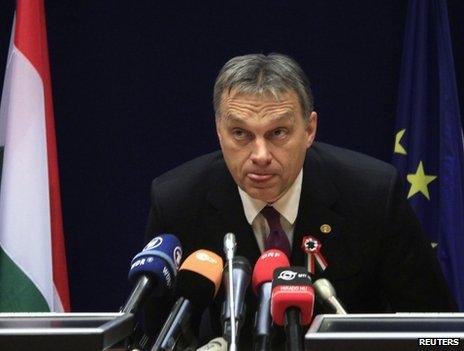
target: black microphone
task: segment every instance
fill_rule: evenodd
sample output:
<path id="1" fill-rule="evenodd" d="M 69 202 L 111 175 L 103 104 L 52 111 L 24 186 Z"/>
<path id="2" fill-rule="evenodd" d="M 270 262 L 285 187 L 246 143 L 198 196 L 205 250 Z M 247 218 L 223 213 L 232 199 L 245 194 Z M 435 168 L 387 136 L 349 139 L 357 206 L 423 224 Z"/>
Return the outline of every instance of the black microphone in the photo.
<path id="1" fill-rule="evenodd" d="M 121 312 L 128 313 L 135 313 L 141 302 L 152 289 L 156 295 L 161 295 L 167 290 L 172 288 L 182 256 L 182 252 L 181 245 L 177 237 L 171 234 L 162 234 L 152 239 L 139 254 L 134 257 L 131 263 L 131 267 L 129 273 L 129 280 L 135 284 L 134 288 L 125 304 L 121 309 Z"/>
<path id="2" fill-rule="evenodd" d="M 233 295 L 236 337 L 239 341 L 240 330 L 246 316 L 246 305 L 244 301 L 247 288 L 250 282 L 251 274 L 251 267 L 248 260 L 241 256 L 235 256 L 233 259 L 232 271 L 233 277 L 233 286 L 230 290 Z M 223 325 L 223 338 L 229 343 L 231 339 L 231 329 L 232 325 L 231 316 L 231 311 L 229 303 L 229 299 L 226 298 L 222 306 L 221 321 Z M 227 262 L 223 274 L 223 283 L 227 291 L 229 288 L 229 271 Z"/>
<path id="3" fill-rule="evenodd" d="M 347 312 L 338 298 L 337 298 L 335 290 L 333 286 L 330 281 L 324 278 L 320 278 L 314 282 L 313 286 L 316 292 L 316 300 L 326 304 L 332 311 L 338 314 L 346 315 Z"/>
<path id="4" fill-rule="evenodd" d="M 252 285 L 254 293 L 259 297 L 259 305 L 255 317 L 253 339 L 253 351 L 263 351 L 270 350 L 272 323 L 270 307 L 271 305 L 271 293 L 273 273 L 276 268 L 283 267 L 287 267 L 290 265 L 287 256 L 281 251 L 274 248 L 263 253 L 257 261 L 254 267 L 252 277 Z"/>
<path id="5" fill-rule="evenodd" d="M 178 298 L 160 332 L 151 350 L 172 350 L 176 345 L 181 335 L 192 339 L 190 336 L 185 334 L 189 331 L 190 324 L 190 320 L 193 314 L 202 312 L 208 306 L 215 296 L 219 288 L 221 281 L 223 266 L 222 258 L 213 252 L 205 250 L 199 250 L 189 255 L 180 268 L 177 277 L 176 295 Z"/>

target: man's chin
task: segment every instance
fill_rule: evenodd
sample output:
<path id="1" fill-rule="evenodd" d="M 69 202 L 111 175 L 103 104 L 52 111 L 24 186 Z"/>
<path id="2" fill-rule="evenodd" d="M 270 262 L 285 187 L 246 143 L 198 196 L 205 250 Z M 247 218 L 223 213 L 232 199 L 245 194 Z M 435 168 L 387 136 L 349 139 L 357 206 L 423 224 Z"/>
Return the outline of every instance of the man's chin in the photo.
<path id="1" fill-rule="evenodd" d="M 269 203 L 271 203 L 275 201 L 280 197 L 274 189 L 250 187 L 245 190 L 249 196 L 253 197 L 252 198 L 260 200 Z"/>

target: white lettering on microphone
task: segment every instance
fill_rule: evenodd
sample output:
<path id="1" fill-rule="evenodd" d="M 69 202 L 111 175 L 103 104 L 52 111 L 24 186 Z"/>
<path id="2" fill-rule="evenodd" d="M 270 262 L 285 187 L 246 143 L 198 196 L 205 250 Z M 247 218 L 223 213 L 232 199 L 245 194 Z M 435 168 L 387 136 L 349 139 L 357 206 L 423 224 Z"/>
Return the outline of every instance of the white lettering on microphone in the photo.
<path id="1" fill-rule="evenodd" d="M 271 257 L 279 257 L 282 255 L 278 252 L 274 252 L 270 251 L 272 252 L 267 252 L 262 255 L 261 258 L 261 259 L 265 259 Z"/>
<path id="2" fill-rule="evenodd" d="M 182 257 L 182 250 L 178 245 L 174 250 L 174 260 L 177 268 L 179 268 Z"/>
<path id="3" fill-rule="evenodd" d="M 168 268 L 165 265 L 163 269 L 163 274 L 166 280 L 166 284 L 168 288 L 170 288 L 172 283 L 171 275 Z"/>
<path id="4" fill-rule="evenodd" d="M 308 291 L 308 286 L 287 285 L 286 285 L 279 286 L 279 288 L 280 291 L 293 292 L 304 292 Z"/>
<path id="5" fill-rule="evenodd" d="M 217 261 L 210 256 L 204 252 L 200 252 L 196 254 L 196 257 L 198 260 L 208 262 L 213 264 L 217 264 Z"/>
<path id="6" fill-rule="evenodd" d="M 139 266 L 144 265 L 146 260 L 147 259 L 144 258 L 140 259 L 136 261 L 131 265 L 131 269 L 132 269 Z"/>

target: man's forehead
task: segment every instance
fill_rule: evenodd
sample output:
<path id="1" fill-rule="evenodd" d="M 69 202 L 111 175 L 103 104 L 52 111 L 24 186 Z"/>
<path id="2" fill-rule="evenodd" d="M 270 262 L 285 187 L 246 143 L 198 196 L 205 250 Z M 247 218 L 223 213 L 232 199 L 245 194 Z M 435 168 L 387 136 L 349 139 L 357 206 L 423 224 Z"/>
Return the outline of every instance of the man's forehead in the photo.
<path id="1" fill-rule="evenodd" d="M 232 90 L 231 92 L 224 92 L 221 104 L 221 110 L 223 116 L 240 114 L 241 111 L 247 112 L 246 111 L 259 113 L 261 112 L 274 110 L 278 115 L 286 115 L 299 112 L 298 96 L 292 91 L 279 93 L 277 96 L 270 92 L 266 92 L 259 94 L 246 93 Z"/>
<path id="2" fill-rule="evenodd" d="M 299 100 L 295 91 L 289 90 L 278 92 L 273 92 L 266 90 L 262 92 L 256 93 L 245 92 L 238 89 L 231 89 L 230 91 L 224 90 L 222 97 L 222 101 L 225 102 L 233 100 L 246 100 L 252 102 L 260 103 L 265 102 L 278 102 L 286 100 Z"/>
<path id="3" fill-rule="evenodd" d="M 270 115 L 265 119 L 269 121 L 269 122 L 273 122 L 277 121 L 280 122 L 289 121 L 293 121 L 294 119 L 294 114 L 286 112 L 285 112 L 281 114 L 274 114 Z M 234 114 L 232 111 L 231 113 L 229 113 L 225 114 L 224 119 L 229 123 L 245 123 L 249 119 L 248 118 L 241 115 Z"/>

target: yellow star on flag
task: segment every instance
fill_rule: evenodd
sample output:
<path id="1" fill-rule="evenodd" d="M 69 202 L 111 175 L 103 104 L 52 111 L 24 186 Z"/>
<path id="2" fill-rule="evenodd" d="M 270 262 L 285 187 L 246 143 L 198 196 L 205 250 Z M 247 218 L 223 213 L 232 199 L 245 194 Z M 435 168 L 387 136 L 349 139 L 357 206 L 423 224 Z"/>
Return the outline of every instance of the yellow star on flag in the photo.
<path id="1" fill-rule="evenodd" d="M 425 174 L 423 166 L 422 161 L 420 161 L 417 169 L 415 174 L 408 174 L 407 179 L 411 186 L 407 197 L 408 199 L 420 191 L 429 201 L 430 199 L 428 188 L 428 184 L 438 177 L 437 176 L 429 175 Z"/>
<path id="2" fill-rule="evenodd" d="M 400 143 L 400 142 L 402 138 L 405 133 L 406 129 L 402 129 L 396 134 L 395 138 L 394 153 L 396 153 L 406 155 L 407 153 L 403 146 Z"/>

